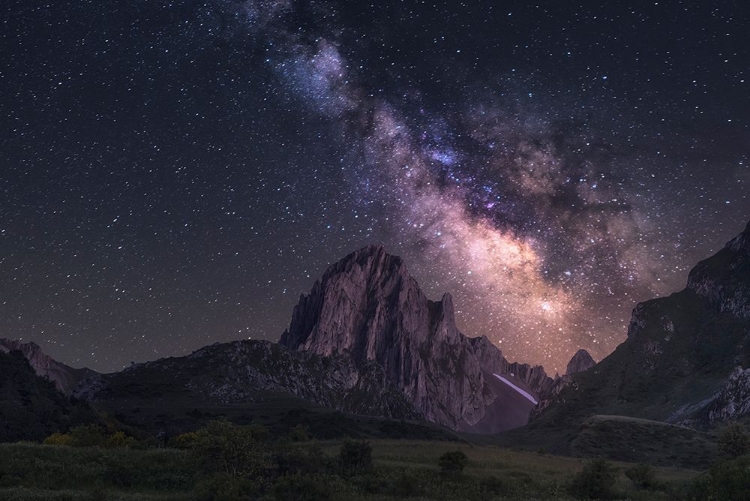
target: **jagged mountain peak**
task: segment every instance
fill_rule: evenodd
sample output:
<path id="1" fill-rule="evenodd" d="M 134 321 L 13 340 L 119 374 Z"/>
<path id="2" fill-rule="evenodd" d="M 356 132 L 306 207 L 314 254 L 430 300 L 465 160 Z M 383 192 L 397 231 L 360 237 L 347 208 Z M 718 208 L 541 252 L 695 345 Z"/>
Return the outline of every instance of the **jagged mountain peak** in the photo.
<path id="1" fill-rule="evenodd" d="M 321 279 L 315 283 L 309 294 L 303 294 L 294 310 L 290 327 L 282 335 L 279 343 L 293 350 L 308 350 L 327 356 L 339 353 L 349 353 L 359 360 L 376 358 L 376 352 L 381 351 L 394 339 L 386 334 L 394 332 L 393 325 L 385 326 L 383 322 L 402 322 L 396 330 L 399 334 L 414 337 L 417 345 L 437 335 L 437 341 L 445 341 L 454 344 L 459 342 L 459 333 L 456 327 L 452 296 L 446 292 L 439 302 L 428 300 L 400 257 L 390 254 L 380 245 L 370 245 L 348 255 L 328 268 Z M 399 311 L 410 313 L 398 319 L 394 317 Z"/>
<path id="2" fill-rule="evenodd" d="M 372 244 L 354 251 L 329 267 L 324 274 L 322 280 L 324 282 L 331 276 L 345 272 L 351 272 L 353 269 L 358 268 L 372 279 L 376 279 L 393 275 L 402 275 L 409 276 L 404 262 L 399 256 L 388 253 L 383 245 L 377 244 Z"/>
<path id="3" fill-rule="evenodd" d="M 574 355 L 569 362 L 566 369 L 566 375 L 570 375 L 579 372 L 585 371 L 594 366 L 596 363 L 588 351 L 584 349 L 579 349 Z"/>
<path id="4" fill-rule="evenodd" d="M 387 376 L 427 419 L 457 429 L 479 431 L 495 431 L 525 424 L 530 408 L 517 409 L 512 423 L 497 416 L 505 394 L 505 388 L 498 389 L 495 374 L 506 373 L 510 366 L 499 351 L 487 338 L 469 339 L 459 332 L 456 323 L 452 296 L 447 292 L 437 301 L 428 300 L 400 257 L 388 254 L 382 246 L 374 245 L 355 251 L 329 267 L 321 279 L 316 282 L 309 294 L 303 294 L 294 310 L 290 326 L 281 337 L 280 344 L 294 351 L 308 351 L 323 356 L 346 355 L 358 366 L 373 362 L 383 367 Z M 520 371 L 528 381 L 515 380 L 522 385 L 548 383 L 543 369 L 524 366 Z"/>

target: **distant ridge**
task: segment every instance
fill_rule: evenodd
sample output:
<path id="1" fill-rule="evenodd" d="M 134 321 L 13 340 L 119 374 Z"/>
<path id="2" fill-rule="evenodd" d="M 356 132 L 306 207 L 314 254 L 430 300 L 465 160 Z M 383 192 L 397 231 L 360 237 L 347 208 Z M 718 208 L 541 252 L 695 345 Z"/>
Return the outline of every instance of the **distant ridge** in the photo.
<path id="1" fill-rule="evenodd" d="M 79 369 L 75 369 L 57 361 L 45 354 L 39 346 L 33 342 L 24 343 L 20 341 L 0 338 L 0 351 L 7 353 L 14 350 L 20 351 L 28 361 L 31 366 L 38 375 L 47 378 L 54 383 L 56 387 L 64 393 L 71 394 L 77 384 L 81 380 L 94 374 L 93 370 L 85 368 Z"/>

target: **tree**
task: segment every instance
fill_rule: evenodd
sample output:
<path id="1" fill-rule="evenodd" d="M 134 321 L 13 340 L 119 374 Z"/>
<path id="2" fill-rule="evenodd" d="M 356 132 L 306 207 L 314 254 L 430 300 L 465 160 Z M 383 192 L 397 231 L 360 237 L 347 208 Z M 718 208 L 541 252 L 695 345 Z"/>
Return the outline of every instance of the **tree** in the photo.
<path id="1" fill-rule="evenodd" d="M 372 448 L 368 441 L 363 440 L 357 441 L 349 439 L 345 439 L 342 444 L 339 454 L 339 461 L 342 471 L 347 474 L 351 474 L 371 469 L 372 465 Z"/>
<path id="2" fill-rule="evenodd" d="M 722 454 L 730 458 L 735 458 L 750 453 L 750 435 L 746 432 L 741 424 L 734 422 L 725 427 L 721 433 L 719 439 L 719 447 Z"/>
<path id="3" fill-rule="evenodd" d="M 632 466 L 625 471 L 625 475 L 630 479 L 634 486 L 639 489 L 652 489 L 657 487 L 658 483 L 656 480 L 653 467 L 647 464 L 642 463 Z"/>
<path id="4" fill-rule="evenodd" d="M 468 457 L 461 451 L 449 451 L 440 456 L 438 463 L 440 470 L 442 474 L 451 475 L 461 474 L 468 463 Z"/>
<path id="5" fill-rule="evenodd" d="M 268 431 L 264 428 L 259 426 L 238 426 L 226 421 L 212 421 L 204 428 L 197 432 L 198 437 L 194 449 L 207 471 L 227 474 L 234 478 L 254 478 L 262 475 L 271 465 L 268 453 L 262 446 L 268 435 Z"/>
<path id="6" fill-rule="evenodd" d="M 607 461 L 603 459 L 596 459 L 585 464 L 583 470 L 574 477 L 569 489 L 570 494 L 578 498 L 589 499 L 610 499 L 614 497 L 613 486 L 616 480 L 617 474 L 617 470 Z"/>

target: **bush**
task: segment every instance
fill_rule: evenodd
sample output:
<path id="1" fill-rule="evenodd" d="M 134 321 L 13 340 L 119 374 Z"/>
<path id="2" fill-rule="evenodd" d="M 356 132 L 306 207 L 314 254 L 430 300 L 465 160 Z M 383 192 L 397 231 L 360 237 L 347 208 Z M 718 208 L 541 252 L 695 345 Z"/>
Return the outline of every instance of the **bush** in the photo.
<path id="1" fill-rule="evenodd" d="M 78 447 L 102 447 L 106 445 L 107 438 L 104 430 L 102 427 L 95 425 L 81 425 L 70 430 L 69 434 L 71 438 L 71 445 Z"/>
<path id="2" fill-rule="evenodd" d="M 399 475 L 392 484 L 390 490 L 391 494 L 396 497 L 414 497 L 424 494 L 424 490 L 417 479 L 412 473 L 404 472 Z"/>
<path id="3" fill-rule="evenodd" d="M 226 421 L 213 421 L 197 433 L 198 437 L 194 450 L 207 472 L 227 474 L 234 478 L 255 478 L 263 476 L 271 466 L 269 454 L 262 445 L 268 436 L 268 432 L 265 428 L 256 426 L 238 426 Z"/>
<path id="4" fill-rule="evenodd" d="M 631 480 L 634 486 L 639 489 L 654 489 L 658 487 L 653 467 L 642 463 L 628 468 L 625 472 L 626 477 Z"/>
<path id="5" fill-rule="evenodd" d="M 225 473 L 220 473 L 211 476 L 203 480 L 196 485 L 196 497 L 197 501 L 245 501 L 249 499 L 259 490 L 259 486 L 245 479 L 239 479 Z"/>
<path id="6" fill-rule="evenodd" d="M 303 447 L 278 447 L 274 455 L 277 471 L 280 476 L 296 474 L 313 474 L 325 472 L 330 466 L 330 460 L 324 456 L 321 448 L 317 445 Z"/>
<path id="7" fill-rule="evenodd" d="M 720 463 L 710 469 L 709 474 L 701 477 L 692 483 L 689 494 L 690 499 L 708 499 L 742 501 L 750 500 L 750 455 Z"/>
<path id="8" fill-rule="evenodd" d="M 292 441 L 299 442 L 305 442 L 310 440 L 309 431 L 308 427 L 301 424 L 299 424 L 290 430 L 289 437 Z"/>
<path id="9" fill-rule="evenodd" d="M 617 472 L 615 468 L 607 461 L 603 459 L 597 459 L 587 463 L 584 467 L 582 471 L 575 476 L 569 488 L 569 493 L 575 497 L 593 499 L 610 499 L 614 497 L 613 486 L 616 480 Z"/>
<path id="10" fill-rule="evenodd" d="M 19 486 L 22 484 L 23 480 L 21 477 L 13 475 L 0 475 L 0 488 Z"/>
<path id="11" fill-rule="evenodd" d="M 193 449 L 197 444 L 199 440 L 199 435 L 194 432 L 188 432 L 173 437 L 168 441 L 168 446 L 179 449 Z"/>
<path id="12" fill-rule="evenodd" d="M 451 475 L 461 474 L 468 463 L 468 458 L 462 451 L 448 451 L 439 457 L 438 463 L 441 473 Z"/>
<path id="13" fill-rule="evenodd" d="M 746 432 L 741 424 L 734 422 L 725 427 L 721 433 L 719 439 L 719 447 L 722 454 L 729 458 L 735 458 L 750 453 L 750 435 Z"/>
<path id="14" fill-rule="evenodd" d="M 45 439 L 43 443 L 47 445 L 72 445 L 72 437 L 68 434 L 57 433 L 53 433 L 53 434 L 49 436 Z"/>
<path id="15" fill-rule="evenodd" d="M 481 479 L 479 483 L 480 492 L 496 496 L 507 496 L 513 493 L 513 486 L 506 481 L 500 479 L 494 476 L 488 476 Z"/>
<path id="16" fill-rule="evenodd" d="M 358 472 L 369 471 L 372 467 L 372 448 L 369 442 L 363 440 L 357 441 L 349 439 L 345 439 L 342 444 L 339 454 L 339 464 L 342 471 L 346 474 L 353 474 Z"/>
<path id="17" fill-rule="evenodd" d="M 131 447 L 137 443 L 134 438 L 130 436 L 127 436 L 124 432 L 120 431 L 116 431 L 106 439 L 106 447 L 113 448 L 127 448 Z"/>
<path id="18" fill-rule="evenodd" d="M 332 490 L 324 479 L 305 475 L 296 474 L 281 477 L 274 486 L 274 498 L 278 501 L 325 501 L 331 499 Z"/>

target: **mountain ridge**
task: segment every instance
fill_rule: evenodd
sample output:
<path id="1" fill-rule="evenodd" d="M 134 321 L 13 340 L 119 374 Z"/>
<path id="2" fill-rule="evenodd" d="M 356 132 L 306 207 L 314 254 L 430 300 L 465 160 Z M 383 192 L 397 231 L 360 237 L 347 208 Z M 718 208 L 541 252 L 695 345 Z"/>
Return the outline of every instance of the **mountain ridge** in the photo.
<path id="1" fill-rule="evenodd" d="M 84 368 L 76 369 L 58 361 L 43 352 L 40 346 L 32 341 L 27 343 L 17 340 L 13 340 L 4 338 L 0 338 L 0 351 L 7 353 L 16 350 L 22 353 L 36 373 L 40 376 L 45 377 L 54 383 L 59 390 L 68 395 L 72 393 L 78 382 L 95 373 L 92 369 Z"/>
<path id="2" fill-rule="evenodd" d="M 640 303 L 634 308 L 626 340 L 611 354 L 586 372 L 575 374 L 570 385 L 553 398 L 546 408 L 532 420 L 528 428 L 536 432 L 557 428 L 560 423 L 575 424 L 594 414 L 621 415 L 667 422 L 699 429 L 709 429 L 729 420 L 748 417 L 750 409 L 750 324 L 750 223 L 745 230 L 726 244 L 721 250 L 700 262 L 690 271 L 685 288 L 666 297 L 653 299 Z"/>

